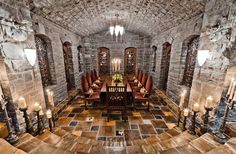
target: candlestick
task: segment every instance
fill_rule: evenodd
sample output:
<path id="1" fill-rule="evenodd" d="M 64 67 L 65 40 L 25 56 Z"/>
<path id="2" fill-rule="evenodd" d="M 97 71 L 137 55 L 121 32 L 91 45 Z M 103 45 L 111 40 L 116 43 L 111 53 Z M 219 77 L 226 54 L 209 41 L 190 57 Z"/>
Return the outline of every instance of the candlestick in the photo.
<path id="1" fill-rule="evenodd" d="M 194 112 L 198 112 L 199 110 L 199 104 L 197 103 L 196 102 L 193 106 L 193 110 Z"/>
<path id="2" fill-rule="evenodd" d="M 229 89 L 228 87 L 228 91 L 226 97 L 228 97 L 230 95 L 234 81 L 234 78 L 232 78 L 230 84 Z"/>
<path id="3" fill-rule="evenodd" d="M 54 92 L 50 91 L 48 93 L 48 99 L 49 105 L 54 106 L 53 93 Z"/>
<path id="4" fill-rule="evenodd" d="M 25 120 L 26 126 L 26 132 L 30 134 L 34 133 L 33 132 L 33 128 L 31 122 L 27 113 L 27 107 L 25 108 L 20 108 L 20 112 L 21 110 L 23 112 L 23 116 Z"/>
<path id="5" fill-rule="evenodd" d="M 181 113 L 182 111 L 180 107 L 178 107 L 178 114 L 179 112 L 178 117 L 177 126 L 178 128 L 181 120 Z"/>
<path id="6" fill-rule="evenodd" d="M 52 120 L 52 111 L 50 109 L 46 111 L 46 116 L 48 119 L 49 126 L 51 133 L 53 131 Z"/>
<path id="7" fill-rule="evenodd" d="M 40 116 L 40 112 L 39 114 L 40 110 L 36 110 L 38 111 L 35 110 L 36 114 L 37 118 L 37 135 L 39 135 L 43 133 L 43 132 L 42 128 L 43 130 L 41 121 Z"/>
<path id="8" fill-rule="evenodd" d="M 200 132 L 203 134 L 207 132 L 208 132 L 208 124 L 209 112 L 212 111 L 213 107 L 206 107 L 205 105 L 206 114 L 205 112 L 204 119 L 203 123 L 204 121 L 203 126 L 202 128 L 201 126 Z"/>
<path id="9" fill-rule="evenodd" d="M 187 130 L 186 129 L 186 121 L 189 114 L 189 110 L 190 109 L 186 108 L 184 110 L 184 116 L 183 127 L 183 131 Z"/>
<path id="10" fill-rule="evenodd" d="M 46 112 L 46 117 L 49 118 L 47 119 L 52 118 L 52 113 L 50 109 L 49 108 Z"/>
<path id="11" fill-rule="evenodd" d="M 232 88 L 230 93 L 229 100 L 232 100 L 235 89 L 236 85 L 236 81 L 234 81 Z"/>
<path id="12" fill-rule="evenodd" d="M 212 96 L 208 96 L 206 100 L 205 107 L 207 108 L 211 108 L 213 105 L 213 100 Z"/>
<path id="13" fill-rule="evenodd" d="M 18 100 L 18 105 L 20 109 L 24 109 L 27 108 L 27 105 L 25 100 L 24 97 L 20 97 Z"/>
<path id="14" fill-rule="evenodd" d="M 189 133 L 193 135 L 197 134 L 196 133 L 195 129 L 196 125 L 195 127 L 196 123 L 196 116 L 198 111 L 194 111 L 193 109 L 193 114 L 192 118 L 191 122 L 192 121 L 191 125 L 189 129 Z"/>

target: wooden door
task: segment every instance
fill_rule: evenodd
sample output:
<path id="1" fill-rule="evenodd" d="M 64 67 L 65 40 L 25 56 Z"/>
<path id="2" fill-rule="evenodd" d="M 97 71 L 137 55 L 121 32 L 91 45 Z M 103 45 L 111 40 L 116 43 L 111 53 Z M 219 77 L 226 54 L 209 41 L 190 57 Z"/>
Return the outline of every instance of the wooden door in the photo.
<path id="1" fill-rule="evenodd" d="M 99 75 L 109 75 L 110 73 L 110 50 L 108 48 L 102 47 L 100 48 L 98 48 L 98 63 Z"/>
<path id="2" fill-rule="evenodd" d="M 127 48 L 125 49 L 124 60 L 124 74 L 127 75 L 135 74 L 136 64 L 136 55 L 137 49 L 132 47 Z"/>

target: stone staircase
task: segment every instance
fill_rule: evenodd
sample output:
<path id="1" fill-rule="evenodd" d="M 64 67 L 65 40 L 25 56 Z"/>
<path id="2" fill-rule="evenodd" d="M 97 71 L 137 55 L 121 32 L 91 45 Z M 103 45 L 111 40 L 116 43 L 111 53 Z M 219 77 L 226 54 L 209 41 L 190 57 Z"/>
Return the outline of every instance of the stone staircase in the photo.
<path id="1" fill-rule="evenodd" d="M 128 145 L 126 141 L 117 141 L 113 140 L 105 141 L 98 141 L 94 139 L 91 139 L 84 137 L 77 136 L 66 131 L 60 128 L 56 128 L 53 132 L 47 130 L 41 135 L 35 137 L 27 133 L 21 135 L 18 143 L 13 146 L 9 144 L 9 143 L 2 139 L 0 141 L 0 153 L 7 154 L 22 154 L 26 153 L 39 154 L 70 154 L 74 153 L 81 154 L 88 153 L 95 154 L 104 154 L 108 153 L 123 154 L 123 153 L 132 154 L 146 153 L 151 154 L 197 154 L 205 153 L 210 154 L 231 154 L 236 153 L 236 138 L 232 138 L 224 144 L 219 144 L 214 138 L 211 134 L 207 133 L 199 137 L 190 134 L 186 131 L 183 132 L 177 128 L 170 129 L 160 134 L 151 136 L 144 139 L 140 139 L 132 140 Z"/>

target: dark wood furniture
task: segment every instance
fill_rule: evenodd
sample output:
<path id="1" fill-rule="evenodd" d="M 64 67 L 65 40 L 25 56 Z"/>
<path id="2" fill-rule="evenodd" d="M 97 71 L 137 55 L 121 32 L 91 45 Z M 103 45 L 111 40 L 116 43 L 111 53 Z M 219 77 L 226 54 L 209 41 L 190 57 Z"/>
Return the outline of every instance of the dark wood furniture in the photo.
<path id="1" fill-rule="evenodd" d="M 127 48 L 125 49 L 124 60 L 124 74 L 127 75 L 135 74 L 136 64 L 136 55 L 137 49 L 132 47 Z"/>
<path id="2" fill-rule="evenodd" d="M 152 88 L 153 83 L 152 78 L 152 76 L 148 76 L 146 83 L 144 87 L 146 91 L 145 93 L 137 92 L 133 92 L 134 103 L 141 103 L 139 102 L 143 103 L 146 102 L 148 103 L 148 107 L 147 108 L 149 112 L 149 109 L 150 105 L 149 98 Z"/>
<path id="3" fill-rule="evenodd" d="M 127 105 L 126 107 L 127 101 L 127 84 L 123 85 L 117 85 L 119 84 L 114 85 L 110 85 L 106 84 L 106 103 L 107 117 L 109 122 L 109 115 L 111 111 L 121 111 L 122 113 L 122 118 L 126 120 L 126 115 Z"/>

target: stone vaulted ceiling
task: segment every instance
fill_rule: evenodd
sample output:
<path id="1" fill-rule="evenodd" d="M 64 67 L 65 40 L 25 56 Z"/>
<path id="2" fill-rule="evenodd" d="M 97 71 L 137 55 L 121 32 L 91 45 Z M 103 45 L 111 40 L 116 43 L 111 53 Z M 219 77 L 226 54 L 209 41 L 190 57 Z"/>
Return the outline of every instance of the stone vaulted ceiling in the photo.
<path id="1" fill-rule="evenodd" d="M 31 11 L 61 26 L 82 36 L 86 36 L 102 31 L 107 30 L 111 22 L 115 20 L 115 14 L 118 13 L 120 22 L 124 24 L 125 30 L 126 30 L 151 36 L 157 34 L 162 31 L 169 29 L 203 12 L 204 10 L 204 0 L 30 0 L 34 3 L 31 3 Z"/>

